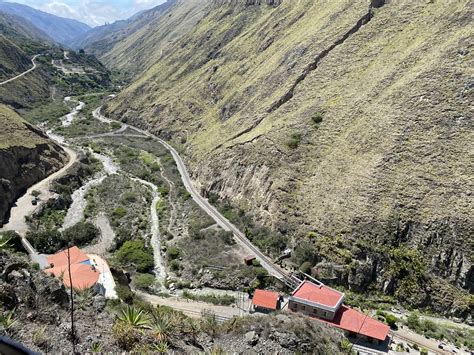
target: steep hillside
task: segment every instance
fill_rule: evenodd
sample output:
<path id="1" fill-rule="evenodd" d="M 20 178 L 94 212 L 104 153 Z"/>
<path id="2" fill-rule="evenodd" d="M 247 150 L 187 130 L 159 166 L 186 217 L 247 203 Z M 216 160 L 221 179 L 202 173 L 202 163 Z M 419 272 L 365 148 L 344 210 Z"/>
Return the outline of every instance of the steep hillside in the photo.
<path id="1" fill-rule="evenodd" d="M 7 2 L 0 2 L 0 12 L 2 12 L 23 18 L 28 21 L 55 41 L 67 46 L 71 44 L 74 39 L 87 32 L 91 27 L 79 21 L 60 17 L 47 13 L 41 11 L 22 4 Z"/>
<path id="2" fill-rule="evenodd" d="M 4 36 L 0 34 L 0 81 L 13 77 L 18 74 L 28 69 L 32 66 L 30 58 L 19 48 L 13 43 Z"/>
<path id="3" fill-rule="evenodd" d="M 64 152 L 55 144 L 46 137 L 25 122 L 19 115 L 9 108 L 0 104 L 0 142 L 0 227 L 8 216 L 8 212 L 11 205 L 19 196 L 25 192 L 28 187 L 41 180 L 62 166 L 66 158 Z"/>
<path id="4" fill-rule="evenodd" d="M 20 41 L 26 41 L 26 40 L 42 42 L 53 42 L 53 40 L 45 33 L 23 18 L 13 15 L 1 12 L 0 13 L 0 32 L 7 37 L 14 38 Z"/>
<path id="5" fill-rule="evenodd" d="M 472 190 L 474 186 L 472 146 L 474 139 L 470 107 L 473 98 L 472 7 L 468 1 L 357 1 L 216 1 L 208 1 L 201 19 L 180 38 L 169 44 L 160 56 L 155 50 L 146 60 L 150 66 L 106 108 L 106 113 L 159 133 L 180 147 L 201 190 L 215 200 L 225 201 L 279 234 L 286 244 L 294 248 L 293 261 L 328 282 L 337 283 L 356 291 L 378 290 L 393 296 L 405 303 L 446 313 L 466 316 L 471 312 L 474 283 L 472 240 L 474 230 Z M 136 55 L 161 47 L 162 21 L 119 43 L 102 58 L 115 68 L 127 68 L 142 62 Z M 248 235 L 264 250 L 277 255 L 283 247 L 258 233 Z M 187 6 L 193 7 L 189 14 L 202 13 L 202 2 L 181 2 L 163 16 L 168 20 Z"/>
<path id="6" fill-rule="evenodd" d="M 206 1 L 194 0 L 170 0 L 164 4 L 139 14 L 128 20 L 126 26 L 119 25 L 117 30 L 113 25 L 109 25 L 110 29 L 100 29 L 96 31 L 105 31 L 102 35 L 93 31 L 88 33 L 95 33 L 95 37 L 89 34 L 82 43 L 78 44 L 79 47 L 84 47 L 86 51 L 94 54 L 105 64 L 129 74 L 129 76 L 133 76 L 156 63 L 159 58 L 164 57 L 173 50 L 175 43 L 195 26 L 205 14 L 204 10 L 207 5 Z"/>

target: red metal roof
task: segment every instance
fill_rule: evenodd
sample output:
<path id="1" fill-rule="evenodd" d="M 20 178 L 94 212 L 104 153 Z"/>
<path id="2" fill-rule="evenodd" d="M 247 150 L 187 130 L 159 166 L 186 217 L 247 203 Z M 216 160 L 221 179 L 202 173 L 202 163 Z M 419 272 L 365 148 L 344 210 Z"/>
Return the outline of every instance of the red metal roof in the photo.
<path id="1" fill-rule="evenodd" d="M 91 287 L 98 282 L 100 274 L 97 270 L 93 269 L 91 265 L 82 264 L 81 262 L 89 260 L 89 257 L 78 248 L 75 246 L 69 249 L 71 268 L 71 273 L 72 287 L 75 289 L 86 289 Z M 61 277 L 65 286 L 71 287 L 68 270 L 68 248 L 46 258 L 49 264 L 53 264 L 53 268 L 45 269 L 44 271 L 57 277 Z"/>
<path id="2" fill-rule="evenodd" d="M 254 294 L 252 302 L 253 305 L 256 306 L 268 309 L 276 310 L 278 305 L 279 295 L 278 293 L 270 291 L 257 289 Z"/>
<path id="3" fill-rule="evenodd" d="M 349 307 L 342 305 L 332 321 L 316 318 L 314 318 L 342 329 L 348 331 L 361 334 L 378 340 L 384 341 L 389 333 L 389 326 L 362 313 Z"/>
<path id="4" fill-rule="evenodd" d="M 71 264 L 71 279 L 73 288 L 81 290 L 89 288 L 95 285 L 99 278 L 100 274 L 97 270 L 93 270 L 91 266 L 83 264 L 77 263 L 79 264 Z M 68 270 L 67 266 L 61 266 L 44 270 L 45 272 L 50 273 L 57 277 L 61 277 L 63 282 L 66 287 L 71 287 Z"/>
<path id="5" fill-rule="evenodd" d="M 68 264 L 68 248 L 53 255 L 47 257 L 48 263 L 53 265 L 53 267 L 58 267 L 63 266 Z M 69 247 L 70 259 L 71 264 L 79 263 L 90 258 L 84 253 L 76 246 L 74 246 L 70 248 Z"/>
<path id="6" fill-rule="evenodd" d="M 308 301 L 316 303 L 330 307 L 335 307 L 339 302 L 343 296 L 343 293 L 342 293 L 324 285 L 317 285 L 314 283 L 305 280 L 293 293 L 292 296 Z"/>

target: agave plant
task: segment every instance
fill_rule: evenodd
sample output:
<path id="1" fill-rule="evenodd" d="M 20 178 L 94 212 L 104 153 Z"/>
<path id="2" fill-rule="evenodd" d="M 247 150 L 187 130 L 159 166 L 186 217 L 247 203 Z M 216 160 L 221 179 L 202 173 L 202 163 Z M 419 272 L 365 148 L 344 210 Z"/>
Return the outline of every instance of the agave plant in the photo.
<path id="1" fill-rule="evenodd" d="M 171 320 L 169 316 L 161 315 L 162 316 L 154 315 L 153 320 L 151 325 L 151 329 L 156 339 L 160 342 L 166 342 L 171 334 L 172 332 L 173 325 Z"/>
<path id="2" fill-rule="evenodd" d="M 0 236 L 0 250 L 4 250 L 10 248 L 10 243 L 9 245 L 10 239 L 4 239 L 4 238 Z"/>
<path id="3" fill-rule="evenodd" d="M 156 344 L 154 344 L 154 349 L 157 353 L 162 354 L 164 354 L 168 352 L 169 350 L 169 345 L 165 341 L 161 341 Z"/>
<path id="4" fill-rule="evenodd" d="M 150 322 L 150 318 L 148 313 L 143 310 L 143 309 L 127 305 L 122 311 L 118 318 L 120 321 L 135 328 L 149 328 Z"/>
<path id="5" fill-rule="evenodd" d="M 77 295 L 75 299 L 77 303 L 79 309 L 80 309 L 84 310 L 92 299 L 93 295 L 93 291 L 89 288 L 87 288 L 80 290 L 76 290 Z"/>
<path id="6" fill-rule="evenodd" d="M 14 310 L 10 310 L 12 311 L 3 312 L 5 313 L 0 314 L 0 326 L 6 333 L 16 322 L 16 320 L 14 320 Z"/>
<path id="7" fill-rule="evenodd" d="M 102 344 L 98 341 L 96 341 L 91 344 L 91 352 L 94 354 L 100 353 L 102 350 Z"/>

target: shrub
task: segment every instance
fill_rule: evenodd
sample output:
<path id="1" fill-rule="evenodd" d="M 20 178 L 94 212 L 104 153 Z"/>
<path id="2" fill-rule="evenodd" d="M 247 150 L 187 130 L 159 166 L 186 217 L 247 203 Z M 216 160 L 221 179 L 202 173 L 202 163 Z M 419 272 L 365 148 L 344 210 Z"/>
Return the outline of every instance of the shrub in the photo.
<path id="1" fill-rule="evenodd" d="M 121 285 L 117 285 L 115 289 L 118 296 L 122 301 L 128 304 L 132 304 L 134 302 L 135 294 L 126 286 Z"/>
<path id="2" fill-rule="evenodd" d="M 154 266 L 154 261 L 152 253 L 146 249 L 145 244 L 143 240 L 136 240 L 132 241 L 126 241 L 120 248 L 116 253 L 117 261 L 123 265 L 134 265 L 138 272 L 147 272 L 151 270 Z"/>
<path id="3" fill-rule="evenodd" d="M 168 259 L 173 260 L 177 259 L 180 255 L 180 250 L 176 247 L 170 247 L 167 251 L 167 255 Z"/>
<path id="4" fill-rule="evenodd" d="M 148 290 L 154 285 L 155 281 L 155 276 L 147 273 L 148 274 L 139 274 L 135 277 L 134 282 L 136 287 L 140 289 L 147 290 Z"/>
<path id="5" fill-rule="evenodd" d="M 385 317 L 386 322 L 391 328 L 395 328 L 396 326 L 397 321 L 398 323 L 398 318 L 395 316 L 391 314 L 386 314 Z"/>
<path id="6" fill-rule="evenodd" d="M 316 124 L 320 124 L 323 120 L 323 114 L 320 112 L 318 112 L 314 114 L 311 119 L 312 119 L 312 121 Z"/>
<path id="7" fill-rule="evenodd" d="M 176 260 L 172 260 L 171 264 L 170 262 L 170 267 L 172 271 L 178 271 L 180 268 L 180 263 Z"/>
<path id="8" fill-rule="evenodd" d="M 260 267 L 261 265 L 260 261 L 256 259 L 252 260 L 252 266 L 256 267 Z"/>
<path id="9" fill-rule="evenodd" d="M 309 274 L 311 272 L 311 268 L 312 266 L 311 262 L 307 261 L 306 261 L 302 263 L 300 267 L 300 271 L 306 274 Z"/>
<path id="10" fill-rule="evenodd" d="M 35 232 L 29 231 L 26 236 L 36 250 L 41 253 L 48 254 L 53 254 L 67 246 L 67 242 L 63 238 L 61 233 L 57 230 L 48 230 L 44 231 L 39 231 Z"/>
<path id="11" fill-rule="evenodd" d="M 82 246 L 90 244 L 91 242 L 99 236 L 99 230 L 92 223 L 88 222 L 80 222 L 75 225 L 67 229 L 63 233 L 63 239 L 67 241 L 72 241 L 75 245 Z"/>
<path id="12" fill-rule="evenodd" d="M 224 243 L 228 245 L 232 245 L 236 244 L 236 241 L 234 240 L 234 236 L 232 232 L 222 230 L 221 232 L 220 230 L 218 235 L 223 239 Z"/>
<path id="13" fill-rule="evenodd" d="M 301 141 L 302 137 L 302 135 L 298 133 L 293 133 L 289 141 L 287 142 L 287 146 L 292 149 L 296 149 L 299 145 Z"/>
<path id="14" fill-rule="evenodd" d="M 420 355 L 428 355 L 429 353 L 427 349 L 423 348 L 420 350 Z"/>
<path id="15" fill-rule="evenodd" d="M 418 330 L 420 326 L 420 322 L 418 314 L 414 313 L 412 313 L 407 317 L 406 322 L 407 326 L 413 330 Z"/>
<path id="16" fill-rule="evenodd" d="M 127 210 L 122 206 L 118 206 L 118 207 L 114 209 L 113 213 L 113 217 L 114 216 L 120 219 L 121 218 L 122 218 L 127 214 Z"/>

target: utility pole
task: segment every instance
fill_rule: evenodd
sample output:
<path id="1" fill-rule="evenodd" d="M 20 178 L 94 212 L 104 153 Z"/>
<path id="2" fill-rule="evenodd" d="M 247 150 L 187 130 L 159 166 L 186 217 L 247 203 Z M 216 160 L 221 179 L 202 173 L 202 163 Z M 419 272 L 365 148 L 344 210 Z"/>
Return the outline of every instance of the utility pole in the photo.
<path id="1" fill-rule="evenodd" d="M 71 265 L 70 249 L 71 247 L 69 242 L 68 244 L 67 252 L 68 264 L 68 269 L 69 279 L 70 289 L 71 309 L 70 313 L 71 325 L 71 334 L 72 350 L 72 354 L 76 354 L 76 338 L 75 334 L 74 313 L 74 293 L 72 284 Z"/>

